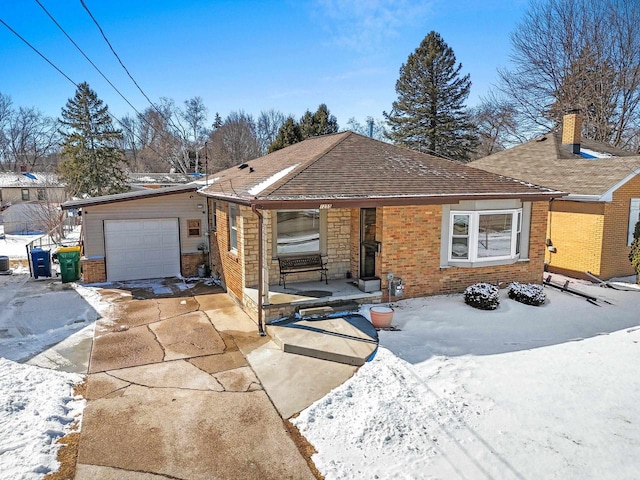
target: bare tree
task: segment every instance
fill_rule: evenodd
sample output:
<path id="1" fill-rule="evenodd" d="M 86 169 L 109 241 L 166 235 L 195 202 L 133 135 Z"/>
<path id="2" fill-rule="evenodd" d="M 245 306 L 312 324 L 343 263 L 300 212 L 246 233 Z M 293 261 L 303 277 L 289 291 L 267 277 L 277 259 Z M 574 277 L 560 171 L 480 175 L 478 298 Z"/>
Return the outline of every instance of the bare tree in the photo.
<path id="1" fill-rule="evenodd" d="M 537 0 L 531 4 L 523 20 L 511 36 L 513 69 L 500 71 L 501 88 L 521 116 L 529 122 L 527 128 L 531 132 L 553 128 L 568 110 L 579 108 L 584 116 L 584 136 L 623 147 L 632 144 L 639 123 L 640 81 L 640 4 L 635 0 Z"/>
<path id="2" fill-rule="evenodd" d="M 210 136 L 207 146 L 209 150 L 208 155 L 210 162 L 211 171 L 218 171 L 239 164 L 257 157 L 261 155 L 260 145 L 256 136 L 256 129 L 253 117 L 241 110 L 237 112 L 231 112 L 225 119 L 223 125 L 214 131 Z"/>
<path id="3" fill-rule="evenodd" d="M 365 136 L 369 136 L 375 139 L 387 142 L 389 142 L 387 135 L 387 123 L 380 119 L 375 119 L 371 116 L 366 118 L 365 124 L 361 124 L 355 117 L 351 117 L 347 123 L 347 129 Z"/>
<path id="4" fill-rule="evenodd" d="M 275 139 L 280 128 L 286 120 L 286 116 L 282 112 L 271 109 L 266 111 L 261 111 L 256 124 L 256 134 L 260 149 L 262 155 L 266 154 L 269 146 Z"/>
<path id="5" fill-rule="evenodd" d="M 18 171 L 22 165 L 30 170 L 50 171 L 55 168 L 56 154 L 59 150 L 60 136 L 58 130 L 59 125 L 57 120 L 46 116 L 35 108 L 20 107 L 16 110 L 12 106 L 10 97 L 0 94 L 0 170 L 7 171 Z"/>
<path id="6" fill-rule="evenodd" d="M 480 105 L 471 110 L 472 121 L 476 126 L 480 143 L 472 157 L 474 159 L 481 158 L 527 140 L 527 137 L 521 134 L 520 119 L 516 108 L 509 100 L 497 94 L 491 90 L 486 97 L 481 97 Z"/>

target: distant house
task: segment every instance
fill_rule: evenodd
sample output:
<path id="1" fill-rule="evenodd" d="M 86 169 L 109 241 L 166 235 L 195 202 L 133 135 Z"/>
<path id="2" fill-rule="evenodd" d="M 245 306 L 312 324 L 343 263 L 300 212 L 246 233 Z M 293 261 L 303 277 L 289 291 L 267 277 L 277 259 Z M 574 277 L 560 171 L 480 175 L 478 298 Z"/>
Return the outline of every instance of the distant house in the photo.
<path id="1" fill-rule="evenodd" d="M 209 237 L 214 272 L 219 274 L 228 292 L 250 311 L 271 318 L 283 312 L 275 307 L 271 290 L 282 280 L 281 259 L 321 257 L 330 280 L 366 284 L 372 279 L 377 282 L 378 300 L 386 298 L 389 273 L 404 279 L 404 298 L 456 292 L 475 282 L 541 282 L 543 273 L 549 201 L 565 193 L 514 180 L 429 155 L 395 146 L 350 132 L 311 138 L 265 156 L 217 173 L 215 181 L 197 193 L 207 196 L 211 231 Z M 322 277 L 317 270 L 286 275 L 286 289 L 294 288 L 297 282 L 319 281 Z"/>
<path id="2" fill-rule="evenodd" d="M 48 230 L 48 219 L 43 213 L 42 204 L 57 205 L 65 201 L 67 197 L 64 185 L 54 173 L 34 172 L 17 173 L 3 172 L 0 175 L 0 220 L 6 234 L 16 234 Z"/>
<path id="3" fill-rule="evenodd" d="M 40 172 L 25 173 L 0 172 L 0 206 L 6 206 L 22 202 L 39 201 L 51 201 L 59 203 L 65 200 L 65 186 L 58 178 L 56 174 Z"/>
<path id="4" fill-rule="evenodd" d="M 472 167 L 564 191 L 569 194 L 552 201 L 549 211 L 546 262 L 550 271 L 581 277 L 588 271 L 604 279 L 635 274 L 628 258 L 634 227 L 640 216 L 640 157 L 609 145 L 591 141 L 581 138 L 582 119 L 579 114 L 565 115 L 561 132 L 552 132 L 536 139 L 471 163 Z"/>
<path id="5" fill-rule="evenodd" d="M 128 182 L 132 190 L 138 190 L 144 188 L 160 188 L 186 184 L 194 181 L 194 177 L 186 174 L 178 173 L 128 173 Z"/>

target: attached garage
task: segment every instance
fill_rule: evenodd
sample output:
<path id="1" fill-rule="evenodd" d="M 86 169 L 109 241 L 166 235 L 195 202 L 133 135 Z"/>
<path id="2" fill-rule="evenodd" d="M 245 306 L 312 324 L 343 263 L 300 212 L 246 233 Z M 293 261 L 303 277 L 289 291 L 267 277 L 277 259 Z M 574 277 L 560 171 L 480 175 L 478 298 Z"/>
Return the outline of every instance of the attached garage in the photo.
<path id="1" fill-rule="evenodd" d="M 167 219 L 105 220 L 104 225 L 106 267 L 107 281 L 113 281 L 171 277 L 180 276 L 180 257 L 179 222 L 177 218 Z"/>
<path id="2" fill-rule="evenodd" d="M 66 202 L 62 207 L 66 209 L 80 209 L 83 226 L 83 239 L 82 278 L 85 283 L 91 283 L 174 277 L 188 277 L 197 275 L 198 266 L 204 264 L 210 267 L 208 251 L 208 233 L 206 203 L 197 193 L 197 185 L 182 185 L 180 186 L 129 192 L 120 194 Z"/>

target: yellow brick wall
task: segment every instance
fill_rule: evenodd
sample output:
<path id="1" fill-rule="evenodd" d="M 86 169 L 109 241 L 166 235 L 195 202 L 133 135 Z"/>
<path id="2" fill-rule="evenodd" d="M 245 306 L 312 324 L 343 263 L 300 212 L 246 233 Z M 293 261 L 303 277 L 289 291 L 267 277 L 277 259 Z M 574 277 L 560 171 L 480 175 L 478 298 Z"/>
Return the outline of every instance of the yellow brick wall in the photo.
<path id="1" fill-rule="evenodd" d="M 604 241 L 601 275 L 606 279 L 613 277 L 627 276 L 635 273 L 628 258 L 630 249 L 627 245 L 630 204 L 630 198 L 640 198 L 640 176 L 636 176 L 614 192 L 612 201 L 605 204 Z"/>
<path id="2" fill-rule="evenodd" d="M 556 249 L 556 253 L 546 252 L 546 261 L 551 272 L 557 272 L 574 276 L 581 278 L 585 276 L 584 272 L 589 271 L 597 276 L 601 276 L 602 254 L 602 242 L 604 234 L 604 215 L 593 212 L 579 212 L 580 205 L 571 205 L 578 203 L 555 200 L 552 206 L 553 211 L 549 212 L 548 230 L 547 234 Z M 560 209 L 569 211 L 554 211 Z"/>

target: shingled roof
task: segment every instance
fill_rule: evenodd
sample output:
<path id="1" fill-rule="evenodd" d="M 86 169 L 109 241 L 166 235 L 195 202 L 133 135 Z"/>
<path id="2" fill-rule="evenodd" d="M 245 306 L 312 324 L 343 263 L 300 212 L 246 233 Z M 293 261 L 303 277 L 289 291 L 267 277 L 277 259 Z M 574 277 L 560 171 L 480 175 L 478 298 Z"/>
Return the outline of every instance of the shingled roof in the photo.
<path id="1" fill-rule="evenodd" d="M 499 174 L 506 175 L 536 184 L 567 192 L 574 196 L 591 196 L 606 200 L 612 191 L 640 172 L 640 157 L 606 144 L 583 139 L 580 148 L 611 155 L 603 158 L 586 158 L 572 153 L 561 145 L 561 137 L 559 132 L 552 132 L 544 136 L 470 163 L 472 167 Z"/>
<path id="2" fill-rule="evenodd" d="M 515 198 L 542 199 L 560 196 L 560 192 L 493 174 L 455 162 L 392 145 L 351 132 L 343 132 L 335 134 L 314 137 L 235 167 L 216 173 L 213 184 L 199 192 L 208 196 L 265 207 L 282 208 L 283 204 L 318 201 L 344 206 L 369 205 L 399 205 L 455 202 L 465 199 Z"/>

